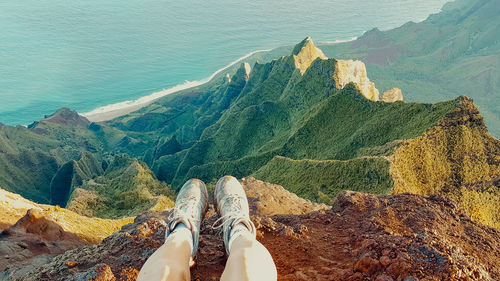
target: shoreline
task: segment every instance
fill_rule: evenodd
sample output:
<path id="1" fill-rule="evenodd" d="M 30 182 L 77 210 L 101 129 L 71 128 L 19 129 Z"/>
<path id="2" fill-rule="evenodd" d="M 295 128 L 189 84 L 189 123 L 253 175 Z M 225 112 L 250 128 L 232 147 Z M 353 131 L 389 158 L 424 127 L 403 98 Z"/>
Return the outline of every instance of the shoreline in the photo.
<path id="1" fill-rule="evenodd" d="M 131 113 L 151 104 L 158 99 L 170 94 L 202 85 L 209 82 L 220 73 L 253 55 L 258 53 L 271 51 L 274 49 L 265 49 L 263 50 L 257 50 L 249 53 L 235 60 L 224 67 L 219 69 L 209 76 L 200 80 L 191 81 L 187 81 L 183 84 L 179 84 L 173 87 L 152 93 L 134 100 L 128 100 L 99 107 L 91 111 L 79 114 L 85 117 L 92 122 L 101 122 L 111 120 L 118 117 Z"/>
<path id="2" fill-rule="evenodd" d="M 91 111 L 79 114 L 85 117 L 92 122 L 101 122 L 108 121 L 121 116 L 131 113 L 149 105 L 160 98 L 181 91 L 196 87 L 210 82 L 216 75 L 253 55 L 258 53 L 271 51 L 276 48 L 266 49 L 253 51 L 237 59 L 224 67 L 219 69 L 209 76 L 200 80 L 191 81 L 187 81 L 183 84 L 179 84 L 173 87 L 152 93 L 134 100 L 128 100 L 99 107 Z M 358 37 L 353 37 L 346 40 L 339 40 L 322 42 L 318 42 L 317 46 L 326 45 L 337 44 L 354 41 L 358 39 Z"/>
<path id="3" fill-rule="evenodd" d="M 360 37 L 356 36 L 349 39 L 341 40 L 341 39 L 333 41 L 318 42 L 317 44 L 318 46 L 325 45 L 331 45 L 350 42 L 357 40 Z M 363 34 L 367 31 L 363 31 L 362 34 Z"/>

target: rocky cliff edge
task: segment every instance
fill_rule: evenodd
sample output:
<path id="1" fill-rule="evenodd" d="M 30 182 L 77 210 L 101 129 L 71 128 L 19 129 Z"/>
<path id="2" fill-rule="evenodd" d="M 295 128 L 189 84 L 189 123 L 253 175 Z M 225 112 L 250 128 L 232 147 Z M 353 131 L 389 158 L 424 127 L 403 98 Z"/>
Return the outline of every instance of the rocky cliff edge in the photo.
<path id="1" fill-rule="evenodd" d="M 317 205 L 296 197 L 279 187 L 248 178 L 242 181 L 249 195 L 249 201 L 252 206 L 252 218 L 258 229 L 258 238 L 270 251 L 278 268 L 279 280 L 489 280 L 499 280 L 500 272 L 497 262 L 500 258 L 500 231 L 472 221 L 451 200 L 436 196 L 426 197 L 408 194 L 388 195 L 376 195 L 347 191 L 341 192 L 336 198 L 332 206 Z M 75 280 L 135 280 L 142 264 L 164 241 L 164 222 L 170 212 L 148 212 L 137 217 L 133 223 L 126 226 L 97 245 L 80 247 L 57 256 L 38 268 L 28 271 L 12 266 L 0 274 L 0 280 Z M 212 207 L 202 226 L 198 258 L 192 272 L 192 280 L 217 280 L 220 276 L 226 260 L 221 236 L 210 227 L 217 218 Z M 277 210 L 282 214 L 270 215 Z"/>

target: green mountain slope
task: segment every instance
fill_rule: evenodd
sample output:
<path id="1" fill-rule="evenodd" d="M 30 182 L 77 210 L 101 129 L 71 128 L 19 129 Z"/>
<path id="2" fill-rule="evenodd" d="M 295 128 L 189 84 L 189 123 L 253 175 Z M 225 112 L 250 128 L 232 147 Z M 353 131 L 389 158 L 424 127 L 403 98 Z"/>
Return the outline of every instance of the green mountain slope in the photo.
<path id="1" fill-rule="evenodd" d="M 85 180 L 89 180 L 96 176 L 102 175 L 103 173 L 102 163 L 92 154 L 84 150 L 81 157 L 78 161 L 72 160 L 61 166 L 51 180 L 50 191 L 50 200 L 51 204 L 57 205 L 65 207 L 70 196 L 76 187 L 81 186 Z"/>
<path id="2" fill-rule="evenodd" d="M 342 190 L 358 190 L 378 194 L 384 194 L 390 192 L 393 185 L 393 180 L 389 173 L 390 162 L 384 157 L 363 157 L 346 160 L 312 160 L 308 159 L 296 160 L 280 156 L 275 156 L 272 160 L 257 170 L 252 176 L 268 182 L 275 182 L 287 187 L 288 190 L 300 195 L 301 197 L 324 203 L 331 203 L 334 196 Z"/>
<path id="3" fill-rule="evenodd" d="M 91 124 L 87 119 L 68 109 L 64 108 L 42 120 L 34 123 L 27 127 L 17 126 L 15 127 L 0 125 L 0 160 L 3 167 L 0 171 L 0 185 L 8 190 L 40 203 L 49 203 L 60 204 L 62 200 L 56 199 L 53 203 L 50 198 L 57 198 L 58 195 L 53 196 L 51 190 L 52 180 L 58 170 L 66 164 L 65 168 L 72 171 L 79 170 L 78 166 L 68 162 L 77 161 L 85 157 L 84 152 L 92 153 L 96 155 L 86 154 L 93 159 L 102 159 L 103 151 L 103 143 L 93 131 L 88 129 Z M 64 199 L 68 194 L 60 196 Z M 97 170 L 93 167 L 92 172 Z M 101 164 L 91 164 L 95 166 Z"/>
<path id="4" fill-rule="evenodd" d="M 329 59 L 307 38 L 295 47 L 290 55 L 266 62 L 244 63 L 204 85 L 165 97 L 138 111 L 107 122 L 93 123 L 66 108 L 26 128 L 4 126 L 0 128 L 1 153 L 6 167 L 0 171 L 0 182 L 4 187 L 38 200 L 62 205 L 84 215 L 112 218 L 132 215 L 145 210 L 165 207 L 172 203 L 173 191 L 179 189 L 186 179 L 195 177 L 211 183 L 226 174 L 242 177 L 251 176 L 281 185 L 299 195 L 316 201 L 329 202 L 342 189 L 351 189 L 375 193 L 408 192 L 424 194 L 440 194 L 455 198 L 476 220 L 495 226 L 499 225 L 500 219 L 487 213 L 498 209 L 500 178 L 500 142 L 489 135 L 481 115 L 470 99 L 464 96 L 435 104 L 380 101 L 379 92 L 367 76 L 363 62 Z M 28 172 L 26 180 L 21 177 L 24 168 Z M 20 176 L 11 177 L 11 170 Z M 19 158 L 24 163 L 17 168 Z"/>
<path id="5" fill-rule="evenodd" d="M 396 86 L 402 89 L 406 100 L 415 101 L 435 102 L 453 98 L 459 94 L 464 94 L 473 98 L 484 116 L 491 132 L 496 137 L 500 137 L 500 41 L 498 34 L 500 27 L 500 6 L 497 0 L 458 0 L 446 4 L 439 14 L 432 15 L 425 21 L 418 23 L 410 22 L 398 28 L 387 31 L 371 30 L 353 42 L 331 45 L 320 45 L 326 55 L 341 59 L 358 59 L 364 61 L 372 79 L 382 92 Z"/>
<path id="6" fill-rule="evenodd" d="M 256 64 L 248 82 L 232 105 L 212 126 L 208 127 L 193 145 L 177 153 L 160 157 L 155 163 L 154 167 L 161 179 L 170 181 L 177 187 L 189 177 L 199 177 L 207 181 L 213 181 L 222 174 L 247 175 L 256 171 L 277 154 L 295 159 L 350 159 L 357 156 L 359 150 L 383 145 L 394 140 L 412 138 L 420 135 L 454 107 L 454 102 L 448 102 L 435 105 L 373 102 L 364 98 L 353 84 L 341 90 L 336 89 L 334 78 L 336 59 L 316 59 L 303 75 L 294 67 L 293 55 L 265 64 Z"/>
<path id="7" fill-rule="evenodd" d="M 81 182 L 71 194 L 71 196 L 67 201 L 67 208 L 80 214 L 105 218 L 117 218 L 127 216 L 132 216 L 152 209 L 157 210 L 162 210 L 175 204 L 172 200 L 175 196 L 174 192 L 168 185 L 163 182 L 159 182 L 146 164 L 139 161 L 126 155 L 117 155 L 113 159 L 103 174 Z"/>

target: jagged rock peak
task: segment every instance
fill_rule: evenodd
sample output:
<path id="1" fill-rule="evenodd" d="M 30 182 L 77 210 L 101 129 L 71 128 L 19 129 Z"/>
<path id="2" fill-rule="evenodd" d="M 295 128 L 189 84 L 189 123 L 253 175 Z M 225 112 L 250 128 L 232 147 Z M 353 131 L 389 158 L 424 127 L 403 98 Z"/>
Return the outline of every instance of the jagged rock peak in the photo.
<path id="1" fill-rule="evenodd" d="M 243 62 L 245 63 L 241 63 L 235 74 L 231 77 L 227 73 L 226 80 L 231 83 L 232 81 L 239 83 L 243 81 L 243 79 L 246 83 L 249 79 L 252 69 L 249 63 L 247 62 Z"/>
<path id="2" fill-rule="evenodd" d="M 380 97 L 380 99 L 381 101 L 390 103 L 398 101 L 403 101 L 403 97 L 402 90 L 398 88 L 392 88 L 392 89 L 385 91 Z"/>
<path id="3" fill-rule="evenodd" d="M 241 64 L 235 75 L 236 77 L 236 75 L 240 77 L 244 78 L 245 81 L 248 81 L 249 78 L 251 73 L 252 69 L 249 63 L 247 62 L 243 62 L 245 63 L 241 63 Z"/>
<path id="4" fill-rule="evenodd" d="M 294 58 L 295 63 L 295 67 L 300 70 L 301 74 L 303 75 L 307 69 L 308 69 L 312 62 L 318 58 L 327 59 L 327 58 L 321 50 L 315 46 L 311 38 L 307 37 L 302 41 L 294 47 L 292 54 Z"/>
<path id="5" fill-rule="evenodd" d="M 337 60 L 336 62 L 334 75 L 333 76 L 337 89 L 342 89 L 351 82 L 353 82 L 364 97 L 370 100 L 375 101 L 379 101 L 379 92 L 374 83 L 370 81 L 367 75 L 366 67 L 364 63 L 360 61 L 356 60 Z"/>
<path id="6" fill-rule="evenodd" d="M 247 62 L 246 62 L 242 64 L 242 66 L 245 70 L 246 78 L 247 82 L 250 75 L 252 69 L 251 68 L 250 64 Z"/>

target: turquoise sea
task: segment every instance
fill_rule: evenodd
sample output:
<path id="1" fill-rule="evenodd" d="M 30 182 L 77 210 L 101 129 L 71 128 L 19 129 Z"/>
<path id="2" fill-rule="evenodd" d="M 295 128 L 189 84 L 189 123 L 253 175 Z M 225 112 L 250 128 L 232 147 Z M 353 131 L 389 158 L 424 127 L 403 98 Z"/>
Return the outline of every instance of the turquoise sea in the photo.
<path id="1" fill-rule="evenodd" d="M 431 13 L 437 13 L 447 0 L 363 0 L 359 1 L 323 0 L 302 1 L 294 0 L 193 0 L 179 1 L 157 0 L 91 0 L 79 1 L 57 0 L 44 1 L 36 0 L 0 1 L 0 122 L 11 125 L 27 124 L 40 119 L 61 107 L 68 107 L 83 113 L 103 106 L 137 98 L 190 81 L 201 80 L 240 57 L 253 51 L 295 44 L 310 35 L 315 42 L 333 42 L 339 40 L 348 40 L 376 27 L 384 30 L 396 27 L 408 21 L 421 21 Z"/>

